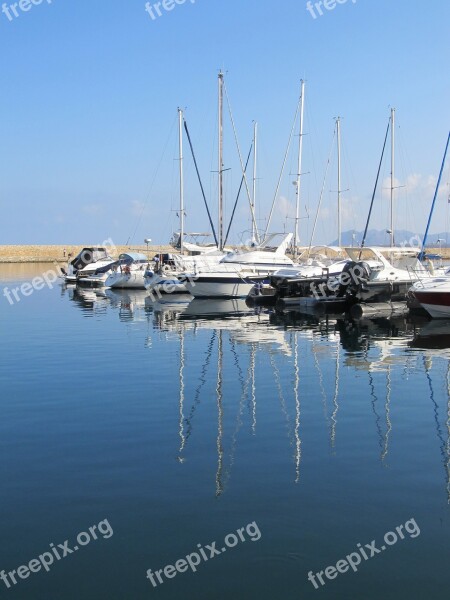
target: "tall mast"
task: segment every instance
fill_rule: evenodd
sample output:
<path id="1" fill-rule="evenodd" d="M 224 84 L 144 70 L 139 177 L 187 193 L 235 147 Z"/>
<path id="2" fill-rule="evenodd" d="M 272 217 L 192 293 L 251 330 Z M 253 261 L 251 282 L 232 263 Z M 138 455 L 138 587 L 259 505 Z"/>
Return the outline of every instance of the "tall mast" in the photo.
<path id="1" fill-rule="evenodd" d="M 179 125 L 179 166 L 180 188 L 180 252 L 183 253 L 184 247 L 184 187 L 183 164 L 183 139 L 182 135 L 183 125 L 183 110 L 178 107 Z"/>
<path id="2" fill-rule="evenodd" d="M 223 250 L 223 79 L 224 75 L 220 70 L 218 78 L 219 103 L 218 112 L 218 135 L 219 139 L 218 146 L 218 195 L 219 193 L 218 202 L 218 232 L 219 250 Z"/>
<path id="3" fill-rule="evenodd" d="M 341 227 L 341 138 L 340 117 L 337 117 L 336 122 L 337 144 L 337 175 L 338 179 L 337 183 L 338 187 L 337 189 L 338 199 L 338 246 L 340 247 L 342 242 Z"/>
<path id="4" fill-rule="evenodd" d="M 253 180 L 252 203 L 252 212 L 255 216 L 256 198 L 256 186 L 257 164 L 257 139 L 258 125 L 256 121 L 254 124 L 254 136 L 253 143 L 254 147 L 253 162 Z M 256 240 L 257 231 L 256 230 L 256 225 L 254 219 L 252 219 L 252 243 Z"/>
<path id="5" fill-rule="evenodd" d="M 390 202 L 390 246 L 393 247 L 394 245 L 394 195 L 395 173 L 395 108 L 391 108 L 391 179 Z"/>
<path id="6" fill-rule="evenodd" d="M 295 227 L 294 232 L 294 255 L 297 256 L 297 248 L 299 241 L 299 223 L 301 188 L 301 174 L 302 160 L 303 138 L 304 105 L 304 98 L 305 84 L 304 80 L 301 80 L 300 112 L 300 124 L 299 141 L 298 164 L 298 168 L 296 186 L 297 190 L 296 207 Z"/>

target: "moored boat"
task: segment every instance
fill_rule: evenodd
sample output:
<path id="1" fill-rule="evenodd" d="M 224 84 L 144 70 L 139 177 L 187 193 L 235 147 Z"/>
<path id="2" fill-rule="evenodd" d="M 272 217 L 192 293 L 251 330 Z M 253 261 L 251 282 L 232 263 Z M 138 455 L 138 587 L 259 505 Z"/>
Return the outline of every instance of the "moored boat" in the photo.
<path id="1" fill-rule="evenodd" d="M 112 265 L 104 286 L 115 289 L 145 289 L 144 278 L 148 263 L 148 259 L 144 254 L 136 253 L 122 253 L 119 257 L 118 261 Z"/>
<path id="2" fill-rule="evenodd" d="M 196 298 L 247 298 L 255 283 L 264 281 L 267 275 L 262 275 L 255 271 L 243 270 L 238 269 L 226 270 L 223 269 L 211 272 L 202 272 L 186 280 L 185 285 L 188 291 Z"/>
<path id="3" fill-rule="evenodd" d="M 68 262 L 67 270 L 61 268 L 63 280 L 67 284 L 82 284 L 88 281 L 88 278 L 94 275 L 98 269 L 109 266 L 114 262 L 114 258 L 111 257 L 105 247 L 95 246 L 90 247 L 84 247 L 75 258 Z"/>
<path id="4" fill-rule="evenodd" d="M 449 276 L 436 278 L 426 281 L 422 280 L 418 281 L 412 286 L 410 291 L 422 307 L 432 318 L 450 318 L 450 274 Z"/>

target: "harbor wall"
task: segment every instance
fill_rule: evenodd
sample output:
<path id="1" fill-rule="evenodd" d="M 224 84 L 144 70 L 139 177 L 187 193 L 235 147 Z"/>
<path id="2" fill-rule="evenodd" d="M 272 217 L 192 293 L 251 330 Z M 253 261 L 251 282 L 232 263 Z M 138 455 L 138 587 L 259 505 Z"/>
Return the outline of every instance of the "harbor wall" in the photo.
<path id="1" fill-rule="evenodd" d="M 0 245 L 0 263 L 53 263 L 55 262 L 66 263 L 69 255 L 75 256 L 84 246 L 80 245 Z M 123 252 L 139 252 L 147 255 L 147 247 L 144 245 L 133 245 L 131 246 L 116 246 L 115 252 L 111 252 L 114 258 Z M 166 245 L 164 246 L 149 246 L 148 251 L 150 259 L 159 252 L 164 253 L 175 252 L 171 246 Z M 439 254 L 446 260 L 450 260 L 450 248 L 428 248 L 427 252 Z"/>
<path id="2" fill-rule="evenodd" d="M 51 263 L 58 262 L 63 263 L 67 262 L 69 253 L 74 256 L 81 251 L 84 246 L 80 245 L 4 245 L 0 247 L 0 263 Z M 114 258 L 123 252 L 139 252 L 147 255 L 147 246 L 132 245 L 134 246 L 117 246 L 112 254 Z M 152 257 L 159 252 L 174 252 L 173 248 L 169 246 L 149 246 L 148 251 L 149 256 Z"/>

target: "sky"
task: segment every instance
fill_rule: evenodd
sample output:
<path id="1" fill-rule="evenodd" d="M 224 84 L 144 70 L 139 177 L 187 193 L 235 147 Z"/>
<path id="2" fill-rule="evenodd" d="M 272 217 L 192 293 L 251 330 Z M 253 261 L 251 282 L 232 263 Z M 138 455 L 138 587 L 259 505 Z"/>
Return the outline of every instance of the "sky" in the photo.
<path id="1" fill-rule="evenodd" d="M 329 0 L 329 9 L 299 0 L 272 2 L 261 0 L 166 0 L 164 5 L 143 0 L 34 0 L 36 5 L 23 0 L 21 5 L 5 2 L 0 17 L 1 78 L 0 111 L 0 244 L 99 244 L 110 238 L 116 244 L 142 244 L 145 237 L 163 245 L 179 227 L 177 209 L 179 203 L 177 107 L 183 108 L 213 219 L 217 221 L 217 75 L 223 69 L 227 94 L 224 118 L 225 219 L 228 223 L 242 175 L 230 117 L 230 105 L 242 156 L 248 156 L 255 120 L 258 124 L 256 207 L 258 225 L 263 231 L 274 195 L 300 94 L 300 80 L 305 79 L 305 108 L 300 208 L 300 241 L 309 243 L 321 190 L 324 190 L 314 242 L 326 244 L 337 237 L 337 191 L 336 146 L 333 140 L 336 116 L 341 118 L 342 148 L 342 230 L 359 230 L 364 228 L 391 108 L 396 107 L 395 148 L 395 227 L 420 234 L 424 231 L 450 127 L 450 84 L 448 73 L 450 4 L 445 0 L 424 3 L 407 0 Z M 275 206 L 271 231 L 292 231 L 294 227 L 299 126 L 297 122 Z M 211 231 L 188 147 L 184 140 L 186 231 Z M 390 148 L 388 144 L 371 226 L 384 231 L 389 227 Z M 449 164 L 447 160 L 430 231 L 450 231 Z M 240 197 L 229 241 L 248 239 L 251 222 L 246 190 Z M 252 168 L 247 172 L 251 188 Z"/>

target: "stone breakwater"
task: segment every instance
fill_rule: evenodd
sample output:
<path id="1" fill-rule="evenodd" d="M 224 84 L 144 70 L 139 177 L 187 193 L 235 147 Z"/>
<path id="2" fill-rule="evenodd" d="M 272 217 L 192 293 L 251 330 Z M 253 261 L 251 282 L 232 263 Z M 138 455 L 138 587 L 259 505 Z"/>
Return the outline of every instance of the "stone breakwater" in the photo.
<path id="1" fill-rule="evenodd" d="M 84 246 L 69 245 L 65 246 L 57 245 L 32 245 L 28 246 L 22 245 L 4 245 L 0 247 L 0 263 L 52 263 L 56 262 L 65 263 L 69 254 L 74 256 L 80 252 Z M 113 256 L 115 257 L 124 252 L 140 252 L 147 255 L 147 247 L 145 246 L 117 246 Z M 159 252 L 174 252 L 174 249 L 169 246 L 149 246 L 149 256 L 152 257 Z"/>
<path id="2" fill-rule="evenodd" d="M 66 263 L 70 252 L 74 257 L 85 246 L 81 245 L 69 245 L 65 246 L 59 245 L 4 245 L 0 247 L 0 263 Z M 117 257 L 121 252 L 139 252 L 147 255 L 147 246 L 117 246 L 113 257 Z M 175 252 L 171 246 L 149 246 L 148 252 L 150 259 L 159 252 L 166 253 Z M 441 254 L 444 260 L 450 260 L 450 248 L 434 249 L 431 248 L 426 250 L 431 253 Z"/>

